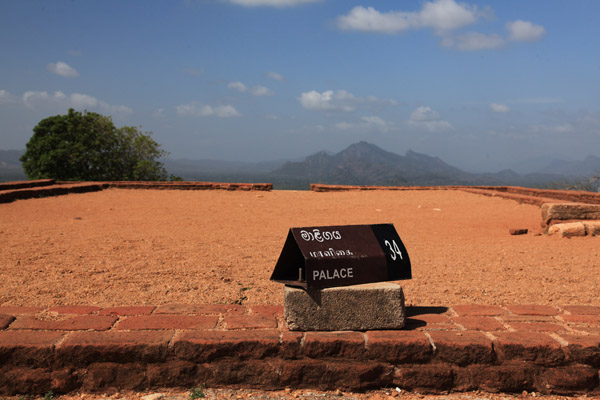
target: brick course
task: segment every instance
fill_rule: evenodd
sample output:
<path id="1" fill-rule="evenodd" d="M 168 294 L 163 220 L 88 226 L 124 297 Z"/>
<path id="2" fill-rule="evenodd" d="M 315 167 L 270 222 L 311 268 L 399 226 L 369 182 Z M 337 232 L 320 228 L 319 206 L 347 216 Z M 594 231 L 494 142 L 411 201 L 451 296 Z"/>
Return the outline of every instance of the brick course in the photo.
<path id="1" fill-rule="evenodd" d="M 596 306 L 500 306 L 462 305 L 451 307 L 407 307 L 408 324 L 405 330 L 353 332 L 289 332 L 281 322 L 283 311 L 281 306 L 241 305 L 179 305 L 109 307 L 105 308 L 84 305 L 51 307 L 0 307 L 0 396 L 22 393 L 42 394 L 52 390 L 56 393 L 75 391 L 106 392 L 172 387 L 189 388 L 201 382 L 213 387 L 223 386 L 274 389 L 289 387 L 326 389 L 361 390 L 395 385 L 403 389 L 430 392 L 477 390 L 512 392 L 532 391 L 563 394 L 600 393 L 600 315 Z"/>

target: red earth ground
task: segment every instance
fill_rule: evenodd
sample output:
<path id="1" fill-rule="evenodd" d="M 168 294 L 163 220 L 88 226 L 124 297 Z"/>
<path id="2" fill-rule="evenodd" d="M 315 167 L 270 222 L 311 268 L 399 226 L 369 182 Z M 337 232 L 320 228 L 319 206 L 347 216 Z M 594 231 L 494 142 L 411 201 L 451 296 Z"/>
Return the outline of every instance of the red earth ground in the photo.
<path id="1" fill-rule="evenodd" d="M 110 189 L 99 192 L 17 201 L 0 205 L 0 305 L 42 306 L 83 304 L 104 306 L 179 303 L 212 303 L 283 304 L 282 284 L 268 281 L 290 227 L 355 224 L 393 223 L 408 250 L 413 267 L 413 280 L 402 282 L 408 305 L 512 304 L 600 305 L 600 237 L 562 238 L 542 235 L 540 207 L 453 190 L 340 192 L 276 191 L 272 192 L 147 190 Z M 529 234 L 520 236 L 509 236 L 510 228 L 528 228 Z"/>

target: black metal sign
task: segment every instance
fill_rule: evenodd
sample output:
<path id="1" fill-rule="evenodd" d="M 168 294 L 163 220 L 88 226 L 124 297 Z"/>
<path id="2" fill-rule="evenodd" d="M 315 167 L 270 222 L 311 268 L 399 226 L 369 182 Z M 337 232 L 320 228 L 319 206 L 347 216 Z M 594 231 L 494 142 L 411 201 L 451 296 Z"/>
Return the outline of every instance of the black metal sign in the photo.
<path id="1" fill-rule="evenodd" d="M 291 228 L 271 278 L 275 281 L 304 288 L 321 288 L 387 281 L 411 279 L 411 266 L 408 254 L 392 223 L 371 225 L 325 226 L 319 227 Z"/>

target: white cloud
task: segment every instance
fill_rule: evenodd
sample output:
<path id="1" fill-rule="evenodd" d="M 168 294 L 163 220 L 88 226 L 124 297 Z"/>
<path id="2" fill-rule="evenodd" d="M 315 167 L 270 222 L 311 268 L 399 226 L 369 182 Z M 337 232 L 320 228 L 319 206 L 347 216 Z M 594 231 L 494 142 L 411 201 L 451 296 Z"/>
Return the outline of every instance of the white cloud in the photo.
<path id="1" fill-rule="evenodd" d="M 274 92 L 267 88 L 263 86 L 256 85 L 249 89 L 244 83 L 237 81 L 239 82 L 232 82 L 228 84 L 228 88 L 236 90 L 241 93 L 248 92 L 255 96 L 270 96 L 274 94 Z"/>
<path id="2" fill-rule="evenodd" d="M 313 90 L 313 91 L 302 93 L 299 100 L 303 108 L 315 111 L 335 111 L 350 112 L 355 110 L 356 104 L 359 100 L 352 94 L 344 90 L 339 90 L 336 92 L 329 90 L 322 93 Z"/>
<path id="3" fill-rule="evenodd" d="M 505 113 L 509 111 L 510 111 L 510 107 L 504 104 L 492 103 L 489 104 L 490 109 L 494 112 L 501 113 Z"/>
<path id="4" fill-rule="evenodd" d="M 0 90 L 0 103 L 12 103 L 16 102 L 16 100 L 8 91 L 4 90 Z"/>
<path id="5" fill-rule="evenodd" d="M 122 105 L 112 105 L 87 94 L 75 93 L 68 95 L 59 90 L 51 94 L 46 91 L 26 91 L 22 96 L 20 102 L 27 107 L 32 108 L 37 106 L 52 105 L 59 106 L 63 108 L 69 108 L 97 110 L 103 112 L 125 114 L 129 114 L 133 112 L 132 108 Z"/>
<path id="6" fill-rule="evenodd" d="M 201 105 L 197 102 L 193 102 L 193 103 L 181 105 L 176 106 L 176 113 L 181 116 L 206 117 L 211 116 L 215 116 L 221 118 L 240 117 L 242 116 L 233 106 L 229 105 L 223 105 L 214 107 L 209 105 Z"/>
<path id="7" fill-rule="evenodd" d="M 47 64 L 47 69 L 54 74 L 59 75 L 65 77 L 78 77 L 79 73 L 73 68 L 64 62 L 60 61 L 56 63 L 51 63 Z"/>
<path id="8" fill-rule="evenodd" d="M 285 7 L 289 7 L 298 5 L 312 3 L 322 1 L 320 0 L 229 0 L 229 2 L 233 4 L 240 5 L 248 7 L 254 7 L 265 6 L 281 8 Z"/>
<path id="9" fill-rule="evenodd" d="M 381 12 L 372 7 L 357 6 L 351 9 L 347 14 L 339 16 L 336 21 L 339 29 L 346 30 L 390 34 L 402 33 L 410 30 L 425 29 L 431 29 L 435 35 L 443 37 L 440 44 L 446 47 L 466 51 L 474 51 L 503 48 L 508 40 L 518 42 L 532 42 L 541 39 L 546 33 L 545 27 L 526 21 L 519 20 L 506 23 L 508 38 L 495 33 L 486 34 L 477 32 L 470 32 L 454 37 L 453 32 L 473 24 L 484 15 L 491 14 L 491 10 L 486 7 L 480 9 L 476 6 L 453 0 L 433 0 L 424 2 L 420 10 L 416 11 L 393 11 Z"/>
<path id="10" fill-rule="evenodd" d="M 440 43 L 443 47 L 454 48 L 463 51 L 476 51 L 503 48 L 506 42 L 504 38 L 497 34 L 484 34 L 476 32 L 471 32 L 453 37 L 449 36 L 442 39 Z"/>
<path id="11" fill-rule="evenodd" d="M 348 14 L 338 17 L 337 24 L 340 29 L 391 34 L 403 32 L 412 29 L 432 28 L 438 35 L 451 30 L 462 28 L 475 22 L 478 18 L 477 6 L 471 6 L 451 0 L 435 0 L 430 2 L 425 2 L 421 10 L 416 12 L 391 11 L 382 13 L 371 7 L 355 6 Z"/>
<path id="12" fill-rule="evenodd" d="M 254 86 L 250 91 L 252 95 L 257 96 L 270 96 L 274 94 L 275 93 L 271 90 L 265 87 L 261 86 Z"/>
<path id="13" fill-rule="evenodd" d="M 353 129 L 356 125 L 352 123 L 344 121 L 340 122 L 338 122 L 335 124 L 335 128 L 339 130 L 349 130 Z"/>
<path id="14" fill-rule="evenodd" d="M 528 21 L 516 20 L 518 21 L 509 22 L 505 25 L 509 33 L 509 39 L 513 41 L 520 42 L 533 42 L 539 40 L 546 35 L 546 31 L 543 26 L 534 24 Z"/>
<path id="15" fill-rule="evenodd" d="M 267 76 L 272 79 L 278 81 L 283 81 L 286 79 L 281 74 L 274 72 L 271 71 L 267 73 Z"/>
<path id="16" fill-rule="evenodd" d="M 355 6 L 347 15 L 338 17 L 337 24 L 340 29 L 392 34 L 409 30 L 415 26 L 414 16 L 409 15 L 412 13 L 396 12 L 381 13 L 372 7 Z"/>
<path id="17" fill-rule="evenodd" d="M 429 107 L 420 106 L 411 113 L 410 120 L 415 122 L 432 121 L 439 119 L 439 113 L 433 110 Z"/>
<path id="18" fill-rule="evenodd" d="M 54 102 L 59 100 L 63 100 L 67 97 L 63 92 L 57 91 L 51 94 L 45 91 L 26 91 L 22 97 L 22 103 L 28 107 L 33 107 L 35 102 Z"/>
<path id="19" fill-rule="evenodd" d="M 243 84 L 244 83 L 237 81 L 239 82 L 231 82 L 228 84 L 228 88 L 236 90 L 239 92 L 245 92 L 248 90 L 247 86 Z"/>
<path id="20" fill-rule="evenodd" d="M 423 7 L 419 15 L 420 22 L 423 26 L 432 28 L 438 31 L 447 31 L 462 28 L 475 22 L 478 18 L 477 7 L 468 5 L 464 3 L 459 4 L 452 0 L 437 0 L 432 2 L 426 2 Z"/>
<path id="21" fill-rule="evenodd" d="M 380 117 L 378 116 L 363 116 L 361 119 L 366 126 L 375 128 L 385 133 L 388 129 L 388 123 Z"/>
<path id="22" fill-rule="evenodd" d="M 99 107 L 103 110 L 104 110 L 108 111 L 112 113 L 123 114 L 129 114 L 133 113 L 133 110 L 129 107 L 122 105 L 111 105 L 105 102 L 101 101 L 99 103 Z"/>
<path id="23" fill-rule="evenodd" d="M 322 111 L 329 112 L 333 111 L 346 112 L 354 112 L 359 105 L 397 105 L 398 103 L 391 99 L 381 99 L 374 96 L 358 97 L 345 90 L 340 90 L 336 91 L 328 90 L 321 93 L 314 90 L 302 93 L 298 99 L 303 108 L 314 111 Z"/>
<path id="24" fill-rule="evenodd" d="M 93 108 L 97 106 L 99 102 L 95 97 L 84 94 L 77 93 L 73 93 L 70 97 L 71 103 L 76 108 L 82 108 L 84 109 L 89 108 Z"/>
<path id="25" fill-rule="evenodd" d="M 534 125 L 530 127 L 530 130 L 535 133 L 546 133 L 567 134 L 575 132 L 575 127 L 569 123 L 561 123 L 563 124 L 549 125 Z"/>
<path id="26" fill-rule="evenodd" d="M 426 130 L 430 132 L 438 132 L 451 130 L 453 129 L 452 125 L 448 122 L 441 119 L 439 113 L 433 110 L 429 107 L 420 106 L 411 113 L 408 123 L 413 126 Z"/>

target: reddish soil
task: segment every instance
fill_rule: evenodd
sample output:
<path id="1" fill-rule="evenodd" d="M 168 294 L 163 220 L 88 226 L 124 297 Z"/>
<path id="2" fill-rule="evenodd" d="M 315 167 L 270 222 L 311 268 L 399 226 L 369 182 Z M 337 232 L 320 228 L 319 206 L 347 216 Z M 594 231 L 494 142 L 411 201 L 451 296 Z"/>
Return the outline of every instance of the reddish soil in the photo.
<path id="1" fill-rule="evenodd" d="M 408 250 L 413 268 L 413 280 L 402 282 L 408 305 L 511 304 L 600 305 L 600 237 L 564 238 L 541 235 L 541 210 L 536 206 L 454 190 L 341 192 L 278 191 L 266 192 L 228 191 L 178 191 L 109 189 L 99 192 L 17 201 L 0 206 L 0 305 L 67 305 L 82 304 L 103 306 L 178 303 L 211 303 L 282 304 L 282 284 L 268 281 L 290 227 L 353 224 L 393 223 Z M 528 228 L 528 235 L 510 236 L 510 228 Z"/>

